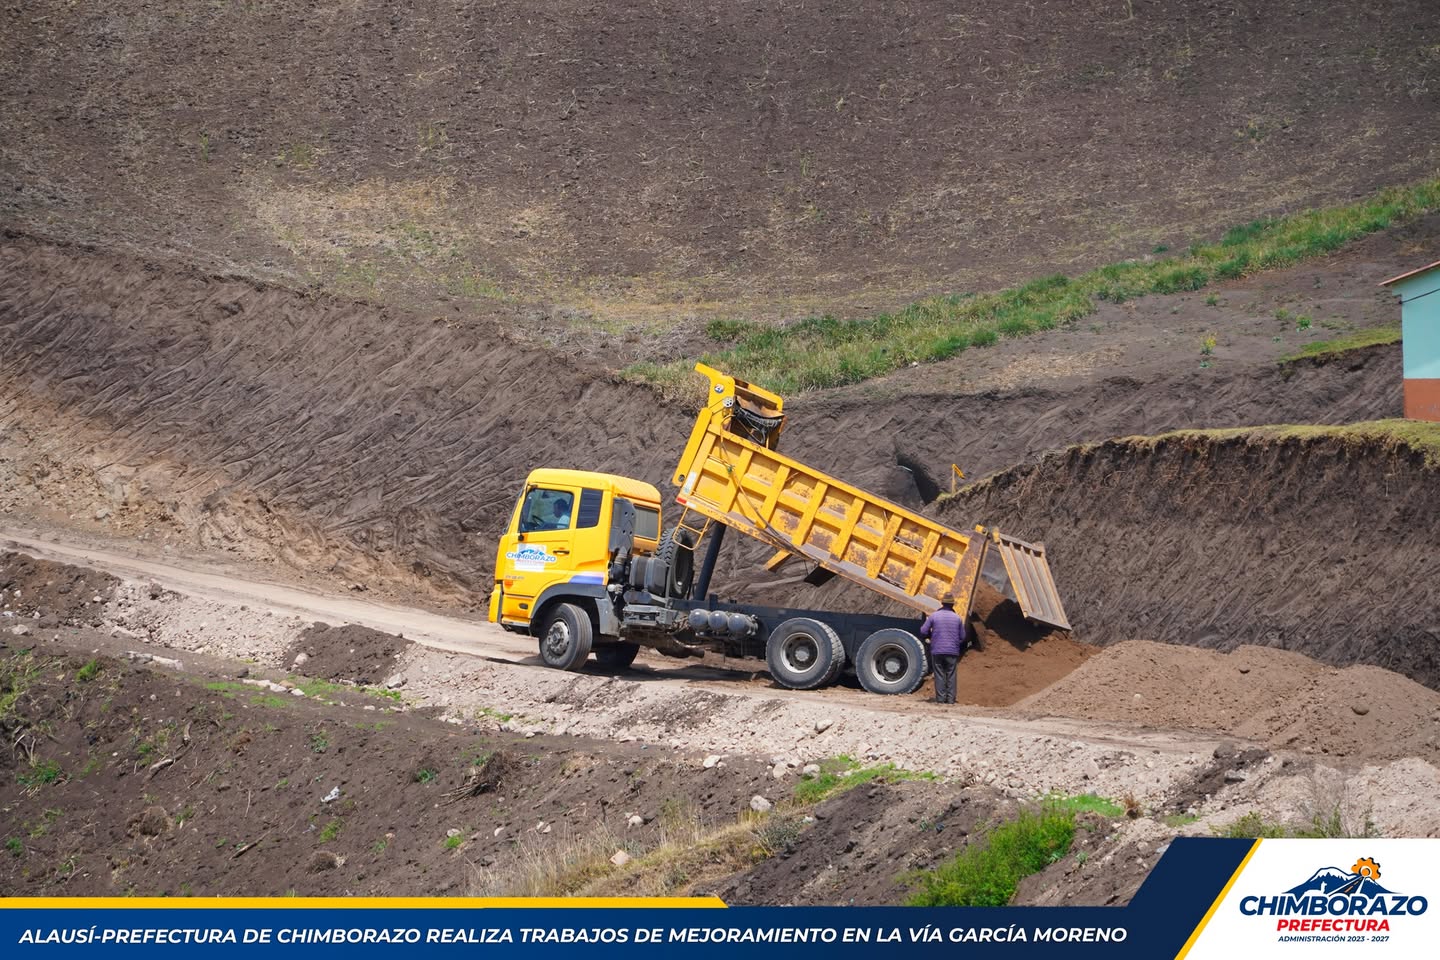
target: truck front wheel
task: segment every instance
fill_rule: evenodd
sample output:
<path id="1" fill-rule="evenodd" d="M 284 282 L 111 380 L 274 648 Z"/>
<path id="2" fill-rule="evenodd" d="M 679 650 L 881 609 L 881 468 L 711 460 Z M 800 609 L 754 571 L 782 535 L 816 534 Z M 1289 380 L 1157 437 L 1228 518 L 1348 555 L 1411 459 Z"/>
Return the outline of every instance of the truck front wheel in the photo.
<path id="1" fill-rule="evenodd" d="M 907 631 L 896 628 L 886 628 L 875 632 L 865 639 L 857 652 L 855 667 L 858 680 L 867 691 L 880 694 L 910 694 L 921 685 L 928 669 L 925 647 L 917 637 Z"/>
<path id="2" fill-rule="evenodd" d="M 540 656 L 546 665 L 562 670 L 577 671 L 583 668 L 590 654 L 593 640 L 593 629 L 588 613 L 578 606 L 568 603 L 559 603 L 550 611 L 539 639 Z"/>
<path id="3" fill-rule="evenodd" d="M 812 618 L 792 618 L 781 623 L 771 634 L 766 643 L 767 663 L 772 677 L 784 687 L 805 690 L 817 688 L 833 682 L 843 669 L 846 660 L 843 646 L 836 632 L 826 624 Z"/>

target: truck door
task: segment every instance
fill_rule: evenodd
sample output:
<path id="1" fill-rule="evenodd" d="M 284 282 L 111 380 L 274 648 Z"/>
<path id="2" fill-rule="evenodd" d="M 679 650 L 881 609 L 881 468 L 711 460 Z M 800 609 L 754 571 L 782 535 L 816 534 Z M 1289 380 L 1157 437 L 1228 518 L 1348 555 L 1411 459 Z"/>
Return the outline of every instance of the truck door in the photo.
<path id="1" fill-rule="evenodd" d="M 602 489 L 558 484 L 531 484 L 526 490 L 510 531 L 501 542 L 504 593 L 503 619 L 527 623 L 534 614 L 533 602 L 551 585 L 566 583 L 584 583 L 591 587 L 603 586 L 608 559 L 608 529 L 602 526 L 605 494 Z"/>
<path id="2" fill-rule="evenodd" d="M 581 493 L 579 488 L 557 485 L 530 485 L 522 497 L 513 526 L 502 539 L 500 554 L 503 588 L 502 619 L 509 621 L 529 622 L 532 615 L 532 602 L 550 585 L 570 580 L 577 569 L 574 534 Z"/>

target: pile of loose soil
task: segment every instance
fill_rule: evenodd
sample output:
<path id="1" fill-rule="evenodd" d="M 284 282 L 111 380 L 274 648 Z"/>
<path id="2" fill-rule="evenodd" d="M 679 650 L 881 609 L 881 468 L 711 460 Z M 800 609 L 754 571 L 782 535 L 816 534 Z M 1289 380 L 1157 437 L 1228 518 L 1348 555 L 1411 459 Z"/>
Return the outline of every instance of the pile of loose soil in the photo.
<path id="1" fill-rule="evenodd" d="M 1142 641 L 1129 641 L 1110 646 L 1048 689 L 1021 702 L 1016 709 L 1031 715 L 1054 715 L 1148 726 L 1217 731 L 1283 748 L 1336 757 L 1374 761 L 1414 757 L 1440 763 L 1440 694 L 1400 675 L 1370 666 L 1330 667 L 1297 653 L 1245 645 L 1230 653 Z"/>
<path id="2" fill-rule="evenodd" d="M 0 625 L 0 629 L 24 625 L 49 628 L 61 625 L 98 624 L 101 616 L 96 597 L 102 602 L 110 597 L 120 581 L 103 572 L 37 559 L 16 552 L 0 552 Z"/>
<path id="3" fill-rule="evenodd" d="M 598 837 L 619 849 L 655 846 L 676 823 L 734 823 L 755 795 L 776 789 L 767 764 L 733 757 L 707 770 L 695 759 L 661 747 L 561 737 L 523 737 L 387 711 L 385 700 L 341 706 L 284 696 L 237 682 L 163 671 L 102 657 L 26 654 L 0 647 L 6 682 L 23 691 L 3 721 L 10 750 L 0 751 L 0 809 L 4 809 L 6 853 L 0 856 L 0 895 L 369 895 L 466 893 L 478 871 L 518 868 L 562 851 L 578 837 Z M 71 650 L 89 646 L 86 636 L 67 637 Z"/>
<path id="4" fill-rule="evenodd" d="M 1073 640 L 1067 632 L 1051 629 L 1026 621 L 1016 603 L 1005 598 L 983 581 L 978 589 L 969 624 L 973 643 L 962 655 L 956 674 L 956 703 L 980 706 L 1008 706 L 1046 688 L 1071 672 L 1096 652 L 1096 648 Z M 925 698 L 934 697 L 934 675 L 926 679 L 914 696 Z"/>
<path id="5" fill-rule="evenodd" d="M 295 669 L 306 676 L 322 679 L 348 680 L 362 684 L 376 684 L 393 672 L 399 656 L 411 643 L 403 637 L 352 624 L 333 626 L 317 621 L 302 632 L 284 656 L 287 662 L 294 663 L 305 655 Z"/>
<path id="6" fill-rule="evenodd" d="M 1440 688 L 1439 579 L 1433 576 L 1434 531 L 1440 524 L 1440 470 L 1427 463 L 1427 452 L 1401 439 L 1405 428 L 1389 422 L 1336 434 L 1319 428 L 1130 438 L 1071 448 L 973 485 L 943 504 L 939 515 L 948 520 L 972 519 L 1046 543 L 1051 567 L 1076 635 L 1093 644 L 1143 638 L 1222 650 L 1253 644 L 1293 650 L 1334 665 L 1365 663 L 1401 673 L 1432 688 Z"/>

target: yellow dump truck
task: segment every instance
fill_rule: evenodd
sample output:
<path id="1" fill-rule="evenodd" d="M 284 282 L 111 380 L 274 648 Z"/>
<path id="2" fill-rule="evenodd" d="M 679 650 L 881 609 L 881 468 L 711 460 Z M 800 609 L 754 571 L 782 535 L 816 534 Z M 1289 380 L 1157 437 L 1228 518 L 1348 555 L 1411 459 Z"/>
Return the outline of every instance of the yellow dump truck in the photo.
<path id="1" fill-rule="evenodd" d="M 644 645 L 683 657 L 713 651 L 732 657 L 763 657 L 775 681 L 791 689 L 809 689 L 830 684 L 850 668 L 867 691 L 891 694 L 914 692 L 929 670 L 928 648 L 913 631 L 947 591 L 957 596 L 956 610 L 967 617 L 981 577 L 1012 598 L 1028 618 L 1067 630 L 1069 626 L 1042 547 L 985 528 L 957 531 L 777 452 L 785 421 L 781 397 L 699 363 L 695 369 L 708 379 L 707 397 L 673 476 L 679 517 L 663 534 L 661 494 L 652 484 L 612 474 L 541 468 L 530 473 L 500 544 L 488 617 L 508 630 L 535 635 L 543 662 L 568 671 L 583 668 L 592 652 L 603 667 L 624 668 Z M 838 576 L 918 611 L 914 618 L 772 607 L 717 599 L 708 588 L 726 529 L 734 529 L 774 548 L 767 569 L 794 562 L 809 566 L 805 581 L 817 585 Z"/>

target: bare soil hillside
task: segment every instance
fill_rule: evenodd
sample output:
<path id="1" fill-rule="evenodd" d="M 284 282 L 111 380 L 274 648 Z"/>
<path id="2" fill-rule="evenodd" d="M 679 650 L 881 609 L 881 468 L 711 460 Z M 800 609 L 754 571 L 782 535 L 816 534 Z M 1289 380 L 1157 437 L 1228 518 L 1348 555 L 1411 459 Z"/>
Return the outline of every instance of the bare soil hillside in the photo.
<path id="1" fill-rule="evenodd" d="M 466 603 L 487 590 L 496 534 L 527 470 L 540 465 L 605 469 L 647 479 L 664 489 L 692 420 L 689 408 L 609 378 L 587 343 L 547 351 L 508 340 L 501 325 L 451 308 L 442 315 L 422 314 L 181 269 L 119 253 L 56 245 L 11 235 L 0 248 L 0 408 L 0 507 L 101 531 L 203 546 L 379 589 L 416 590 Z M 1090 324 L 1001 344 L 855 388 L 793 398 L 786 451 L 907 505 L 921 507 L 947 487 L 951 462 L 977 477 L 1074 441 L 1187 427 L 1283 422 L 1340 423 L 1399 414 L 1399 348 L 1383 346 L 1330 363 L 1276 364 L 1302 343 L 1394 319 L 1395 305 L 1374 287 L 1374 276 L 1395 272 L 1440 233 L 1440 220 L 1432 218 L 1374 236 L 1326 260 L 1221 286 L 1214 306 L 1193 293 L 1108 306 Z M 760 585 L 778 599 L 794 587 L 757 576 L 754 552 L 733 548 L 721 572 L 721 590 Z M 1213 364 L 1200 369 L 1198 343 L 1207 329 L 1220 334 Z M 1314 315 L 1310 331 L 1275 316 Z"/>
<path id="2" fill-rule="evenodd" d="M 1440 10 L 1426 0 L 1373 4 L 1295 1 L 1260 3 L 1101 0 L 863 6 L 840 2 L 684 3 L 468 2 L 172 5 L 149 0 L 41 1 L 0 8 L 0 123 L 0 223 L 55 237 L 165 251 L 184 260 L 410 303 L 452 297 L 493 307 L 540 301 L 639 318 L 721 311 L 746 301 L 791 312 L 844 301 L 859 310 L 939 287 L 961 290 L 1171 245 L 1258 215 L 1341 198 L 1431 172 L 1440 156 Z"/>

